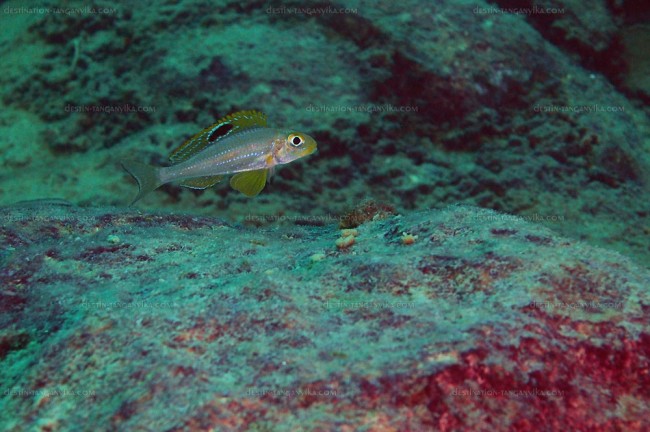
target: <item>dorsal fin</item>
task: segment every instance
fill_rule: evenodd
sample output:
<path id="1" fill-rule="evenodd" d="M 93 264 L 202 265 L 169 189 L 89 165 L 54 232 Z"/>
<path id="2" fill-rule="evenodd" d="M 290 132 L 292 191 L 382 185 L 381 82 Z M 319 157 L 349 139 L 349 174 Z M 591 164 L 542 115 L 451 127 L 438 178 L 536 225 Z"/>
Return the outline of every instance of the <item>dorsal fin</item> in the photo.
<path id="1" fill-rule="evenodd" d="M 170 161 L 175 164 L 188 159 L 208 146 L 230 135 L 242 130 L 255 127 L 266 127 L 267 123 L 265 114 L 261 112 L 253 110 L 241 111 L 230 114 L 222 118 L 212 125 L 193 136 L 172 152 L 169 157 Z"/>

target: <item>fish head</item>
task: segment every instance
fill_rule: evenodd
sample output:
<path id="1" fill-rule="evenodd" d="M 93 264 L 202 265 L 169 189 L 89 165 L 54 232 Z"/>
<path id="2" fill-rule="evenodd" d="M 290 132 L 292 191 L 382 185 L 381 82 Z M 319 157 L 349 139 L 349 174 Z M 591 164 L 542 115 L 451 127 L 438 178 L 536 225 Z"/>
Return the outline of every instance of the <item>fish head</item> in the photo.
<path id="1" fill-rule="evenodd" d="M 313 153 L 317 150 L 317 142 L 310 136 L 301 132 L 295 131 L 287 131 L 282 134 L 280 145 L 275 155 L 275 159 L 278 164 L 285 164 Z"/>

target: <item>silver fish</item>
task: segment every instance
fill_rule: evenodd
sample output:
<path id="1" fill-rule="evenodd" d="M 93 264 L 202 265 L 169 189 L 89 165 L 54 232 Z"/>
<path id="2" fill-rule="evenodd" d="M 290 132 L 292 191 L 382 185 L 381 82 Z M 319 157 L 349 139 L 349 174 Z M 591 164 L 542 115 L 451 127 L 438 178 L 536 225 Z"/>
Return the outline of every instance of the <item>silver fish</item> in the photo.
<path id="1" fill-rule="evenodd" d="M 148 193 L 166 183 L 180 181 L 182 186 L 197 189 L 205 189 L 221 181 L 225 175 L 234 174 L 230 180 L 230 186 L 248 196 L 255 196 L 261 191 L 272 174 L 276 165 L 286 164 L 315 152 L 317 148 L 316 141 L 308 135 L 298 131 L 267 128 L 266 115 L 257 111 L 240 111 L 227 116 L 190 138 L 170 155 L 171 167 L 155 167 L 136 161 L 121 161 L 123 168 L 135 178 L 139 186 L 139 192 L 132 203 L 136 202 Z"/>

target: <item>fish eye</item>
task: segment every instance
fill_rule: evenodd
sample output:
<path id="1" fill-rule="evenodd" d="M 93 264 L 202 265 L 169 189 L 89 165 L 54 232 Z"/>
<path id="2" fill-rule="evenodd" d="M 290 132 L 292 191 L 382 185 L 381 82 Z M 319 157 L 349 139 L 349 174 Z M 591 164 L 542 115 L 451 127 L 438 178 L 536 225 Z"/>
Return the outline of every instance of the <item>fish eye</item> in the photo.
<path id="1" fill-rule="evenodd" d="M 304 140 L 298 135 L 290 135 L 289 138 L 289 142 L 292 146 L 297 147 L 298 147 L 303 144 Z"/>

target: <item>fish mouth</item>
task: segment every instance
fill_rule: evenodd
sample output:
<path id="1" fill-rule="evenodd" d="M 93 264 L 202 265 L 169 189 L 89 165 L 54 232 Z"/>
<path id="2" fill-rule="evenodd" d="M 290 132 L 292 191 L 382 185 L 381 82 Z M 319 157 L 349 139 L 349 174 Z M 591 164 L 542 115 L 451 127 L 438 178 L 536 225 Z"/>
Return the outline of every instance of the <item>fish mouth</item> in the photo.
<path id="1" fill-rule="evenodd" d="M 312 146 L 311 146 L 305 150 L 305 156 L 310 155 L 316 152 L 317 150 L 317 145 L 315 144 Z"/>
<path id="2" fill-rule="evenodd" d="M 309 155 L 317 151 L 317 143 L 313 138 L 308 136 L 308 140 L 307 138 L 305 145 L 306 144 L 304 151 L 304 156 Z"/>

